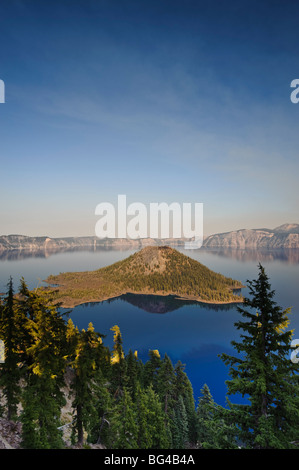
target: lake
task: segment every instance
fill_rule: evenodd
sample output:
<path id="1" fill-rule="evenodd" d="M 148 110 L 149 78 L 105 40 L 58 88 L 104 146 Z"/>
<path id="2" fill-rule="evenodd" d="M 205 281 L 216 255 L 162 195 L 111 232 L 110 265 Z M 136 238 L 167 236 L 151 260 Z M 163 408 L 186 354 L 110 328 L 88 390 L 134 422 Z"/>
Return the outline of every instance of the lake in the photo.
<path id="1" fill-rule="evenodd" d="M 238 338 L 240 334 L 233 325 L 242 318 L 235 305 L 217 306 L 181 301 L 171 297 L 126 295 L 106 302 L 82 305 L 73 309 L 69 315 L 79 329 L 86 328 L 91 321 L 96 330 L 105 335 L 104 344 L 111 346 L 113 342 L 113 334 L 110 328 L 117 324 L 120 328 L 125 352 L 138 350 L 138 355 L 145 363 L 149 349 L 158 349 L 161 356 L 168 355 L 174 364 L 180 359 L 186 366 L 185 370 L 192 384 L 196 401 L 204 384 L 208 385 L 215 401 L 221 405 L 225 405 L 227 392 L 225 381 L 229 378 L 228 369 L 218 356 L 223 352 L 236 354 L 230 343 Z M 292 307 L 289 329 L 294 329 L 294 338 L 299 337 L 299 292 L 298 288 L 299 270 L 299 250 L 258 252 L 241 250 L 187 250 L 177 248 L 183 253 L 199 261 L 212 270 L 241 281 L 245 284 L 247 280 L 257 279 L 259 261 L 266 268 L 272 287 L 276 292 L 275 300 L 283 308 Z M 36 257 L 29 253 L 10 252 L 0 255 L 0 292 L 5 292 L 9 276 L 13 276 L 15 291 L 19 285 L 19 280 L 23 276 L 30 289 L 43 284 L 43 280 L 50 274 L 57 274 L 61 272 L 93 270 L 106 266 L 129 256 L 137 250 L 100 250 L 98 251 L 73 251 L 53 254 L 47 257 L 40 255 Z M 241 397 L 231 397 L 233 402 L 244 402 Z M 241 292 L 247 296 L 247 287 Z"/>

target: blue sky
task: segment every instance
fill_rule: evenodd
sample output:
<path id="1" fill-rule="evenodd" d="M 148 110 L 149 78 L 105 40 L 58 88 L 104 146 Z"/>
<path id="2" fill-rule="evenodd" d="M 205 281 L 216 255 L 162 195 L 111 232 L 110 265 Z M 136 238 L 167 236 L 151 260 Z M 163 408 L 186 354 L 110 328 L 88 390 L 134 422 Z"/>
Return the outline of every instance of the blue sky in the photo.
<path id="1" fill-rule="evenodd" d="M 294 1 L 264 1 L 138 0 L 78 0 L 42 2 L 38 0 L 2 0 L 0 7 L 0 78 L 5 82 L 6 102 L 0 105 L 0 234 L 19 233 L 30 235 L 66 236 L 93 235 L 96 221 L 95 208 L 100 201 L 116 203 L 118 194 L 126 194 L 128 202 L 204 203 L 204 233 L 208 234 L 242 228 L 273 227 L 288 222 L 298 222 L 298 142 L 299 106 L 290 102 L 291 80 L 299 78 L 298 29 L 298 7 Z"/>

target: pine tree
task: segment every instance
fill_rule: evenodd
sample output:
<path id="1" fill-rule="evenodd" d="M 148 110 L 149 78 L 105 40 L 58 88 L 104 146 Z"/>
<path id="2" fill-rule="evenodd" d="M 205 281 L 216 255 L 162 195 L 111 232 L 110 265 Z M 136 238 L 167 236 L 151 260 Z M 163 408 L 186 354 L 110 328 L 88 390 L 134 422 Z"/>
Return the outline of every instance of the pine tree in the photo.
<path id="1" fill-rule="evenodd" d="M 188 440 L 191 444 L 196 442 L 196 415 L 194 398 L 193 393 L 193 389 L 190 381 L 187 375 L 184 370 L 185 366 L 179 360 L 175 367 L 175 382 L 174 393 L 175 401 L 178 401 L 180 396 L 182 397 L 187 416 L 188 424 Z"/>
<path id="2" fill-rule="evenodd" d="M 147 411 L 147 424 L 150 436 L 151 436 L 151 448 L 156 449 L 169 449 L 171 446 L 171 437 L 169 433 L 169 429 L 165 426 L 165 415 L 158 395 L 153 389 L 152 384 L 146 388 L 144 397 L 145 399 L 145 404 Z"/>
<path id="3" fill-rule="evenodd" d="M 212 449 L 233 449 L 237 447 L 237 444 L 235 439 L 236 429 L 234 425 L 229 422 L 232 418 L 230 411 L 221 407 L 215 403 L 209 388 L 206 383 L 201 390 L 201 395 L 199 398 L 198 404 L 196 412 L 197 418 L 197 435 L 198 441 L 197 446 L 201 448 Z"/>
<path id="4" fill-rule="evenodd" d="M 112 391 L 116 396 L 122 393 L 123 389 L 126 385 L 126 364 L 125 357 L 123 349 L 123 343 L 121 333 L 119 327 L 116 325 L 111 328 L 114 333 L 113 342 L 114 340 L 113 348 L 111 354 L 111 381 Z"/>
<path id="5" fill-rule="evenodd" d="M 22 277 L 17 297 L 18 299 L 16 313 L 18 328 L 18 350 L 21 363 L 28 368 L 31 364 L 32 358 L 27 352 L 34 343 L 35 341 L 35 336 L 32 331 L 33 326 L 36 319 L 36 313 L 40 308 L 40 304 L 46 301 L 41 302 L 40 296 L 35 292 L 29 290 L 25 281 Z"/>
<path id="6" fill-rule="evenodd" d="M 3 341 L 5 350 L 5 361 L 1 364 L 0 373 L 0 387 L 5 398 L 7 414 L 7 419 L 9 420 L 17 418 L 17 407 L 20 397 L 20 387 L 19 383 L 20 379 L 20 369 L 18 365 L 19 360 L 18 347 L 18 328 L 12 278 L 10 278 L 8 285 L 8 290 L 7 295 L 4 299 L 1 311 L 0 333 L 0 337 Z"/>
<path id="7" fill-rule="evenodd" d="M 71 386 L 71 392 L 73 396 L 72 406 L 75 414 L 73 422 L 72 437 L 72 441 L 80 446 L 83 446 L 84 436 L 84 428 L 88 433 L 94 425 L 93 417 L 96 413 L 94 390 L 94 380 L 95 374 L 99 365 L 99 358 L 101 357 L 102 339 L 99 333 L 95 332 L 93 325 L 90 322 L 87 330 L 82 329 L 77 338 L 74 356 L 74 359 L 71 364 L 74 371 L 74 377 Z"/>
<path id="8" fill-rule="evenodd" d="M 238 353 L 238 358 L 225 354 L 220 355 L 224 362 L 230 365 L 230 372 L 231 380 L 227 381 L 229 395 L 239 393 L 248 398 L 250 404 L 240 405 L 230 403 L 231 411 L 231 416 L 239 429 L 239 437 L 244 446 L 251 448 L 291 448 L 293 440 L 298 439 L 299 430 L 298 374 L 296 374 L 295 365 L 289 360 L 289 355 L 292 331 L 285 331 L 288 324 L 287 316 L 290 309 L 282 310 L 273 299 L 275 293 L 271 288 L 268 277 L 260 264 L 258 280 L 248 281 L 251 299 L 244 299 L 244 306 L 237 309 L 247 321 L 240 321 L 236 323 L 236 328 L 242 330 L 247 334 L 241 334 L 241 342 L 231 342 Z"/>
<path id="9" fill-rule="evenodd" d="M 170 359 L 167 354 L 165 354 L 162 363 L 158 376 L 158 392 L 161 400 L 163 404 L 164 412 L 166 416 L 170 416 L 174 403 L 175 383 L 176 379 L 173 365 Z"/>
<path id="10" fill-rule="evenodd" d="M 152 444 L 152 436 L 148 425 L 149 417 L 149 410 L 147 407 L 146 399 L 146 395 L 145 391 L 141 389 L 139 384 L 136 391 L 135 409 L 137 428 L 137 442 L 138 448 L 142 449 L 146 449 L 151 448 Z"/>
<path id="11" fill-rule="evenodd" d="M 29 302 L 30 313 L 28 317 L 27 330 L 31 338 L 26 353 L 28 358 L 23 397 L 22 401 L 23 409 L 21 416 L 22 426 L 22 440 L 24 448 L 58 448 L 63 447 L 62 435 L 59 429 L 60 421 L 60 411 L 65 402 L 62 390 L 64 383 L 65 361 L 65 322 L 55 306 L 48 306 L 45 299 L 36 296 L 33 303 Z M 31 301 L 33 297 L 28 297 Z"/>
<path id="12" fill-rule="evenodd" d="M 61 409 L 65 402 L 64 398 L 54 379 L 48 376 L 41 376 L 32 374 L 28 378 L 23 394 L 22 404 L 23 408 L 21 415 L 22 429 L 22 447 L 29 449 L 54 449 L 63 448 L 64 444 L 62 438 L 62 433 L 59 427 L 61 423 L 60 419 Z"/>
<path id="13" fill-rule="evenodd" d="M 188 419 L 187 414 L 182 395 L 179 395 L 178 400 L 173 410 L 173 414 L 171 427 L 172 431 L 172 444 L 173 448 L 178 449 L 182 449 L 186 447 L 188 440 L 189 433 L 188 424 Z"/>
<path id="14" fill-rule="evenodd" d="M 137 352 L 133 353 L 131 349 L 130 349 L 126 357 L 126 386 L 130 393 L 134 402 L 138 384 L 142 383 L 141 382 L 141 378 L 143 365 L 138 359 Z"/>
<path id="15" fill-rule="evenodd" d="M 112 433 L 114 436 L 114 440 L 112 444 L 112 448 L 119 449 L 134 449 L 138 448 L 138 442 L 137 444 L 138 434 L 138 426 L 136 422 L 136 416 L 132 399 L 130 394 L 126 388 L 124 388 L 121 395 L 116 403 L 115 409 L 112 418 Z"/>
<path id="16" fill-rule="evenodd" d="M 212 437 L 211 423 L 214 418 L 215 404 L 210 391 L 209 387 L 205 384 L 201 390 L 201 395 L 199 398 L 197 410 L 197 426 L 198 430 L 197 432 L 198 440 L 201 446 L 208 442 L 209 444 L 213 436 Z"/>
<path id="17" fill-rule="evenodd" d="M 93 387 L 92 386 L 94 412 L 90 417 L 89 435 L 87 440 L 92 443 L 104 445 L 109 448 L 111 443 L 113 440 L 113 436 L 111 432 L 111 418 L 113 411 L 113 401 L 108 389 L 108 383 L 100 367 L 95 371 Z"/>
<path id="18" fill-rule="evenodd" d="M 143 379 L 142 381 L 145 388 L 151 385 L 153 386 L 153 390 L 157 392 L 158 388 L 158 376 L 160 368 L 162 363 L 159 351 L 157 350 L 150 350 L 149 353 L 149 359 L 145 364 L 143 370 Z"/>
<path id="19" fill-rule="evenodd" d="M 75 353 L 76 349 L 79 339 L 80 334 L 77 326 L 76 328 L 72 320 L 73 319 L 68 319 L 68 321 L 66 327 L 66 342 L 67 354 L 70 361 L 72 361 L 74 358 Z"/>

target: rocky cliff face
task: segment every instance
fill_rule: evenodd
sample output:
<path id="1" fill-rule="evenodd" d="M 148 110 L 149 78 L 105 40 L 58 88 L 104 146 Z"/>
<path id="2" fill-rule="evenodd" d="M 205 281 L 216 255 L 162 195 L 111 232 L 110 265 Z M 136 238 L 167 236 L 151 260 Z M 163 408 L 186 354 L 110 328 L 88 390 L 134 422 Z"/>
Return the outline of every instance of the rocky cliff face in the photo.
<path id="1" fill-rule="evenodd" d="M 133 248 L 140 249 L 146 246 L 159 246 L 163 245 L 174 246 L 184 246 L 186 239 L 140 239 L 136 240 L 128 239 L 100 239 L 96 237 L 73 237 L 61 238 L 39 237 L 30 237 L 22 235 L 9 235 L 5 236 L 0 236 L 0 255 L 10 252 L 11 253 L 15 251 L 34 254 L 38 254 L 45 256 L 61 251 L 84 249 L 92 250 L 99 249 L 128 249 Z M 203 247 L 210 248 L 255 249 L 280 249 L 299 248 L 299 224 L 285 224 L 273 229 L 245 229 L 212 235 L 208 237 L 204 240 Z"/>
<path id="2" fill-rule="evenodd" d="M 9 235 L 7 236 L 0 236 L 0 251 L 11 250 L 24 250 L 34 252 L 41 250 L 52 250 L 62 248 L 67 248 L 92 245 L 93 241 L 92 237 L 59 238 L 39 237 L 30 237 L 22 235 Z"/>
<path id="3" fill-rule="evenodd" d="M 77 249 L 93 249 L 114 247 L 118 249 L 141 248 L 145 246 L 161 245 L 164 244 L 175 246 L 184 245 L 184 239 L 168 239 L 164 240 L 152 239 L 140 239 L 136 240 L 128 239 L 100 239 L 96 237 L 76 237 L 60 238 L 38 237 L 30 237 L 22 235 L 8 235 L 6 236 L 0 236 L 0 254 L 4 252 L 17 250 L 18 251 L 25 251 L 28 253 L 44 253 L 45 255 L 59 251 L 63 251 Z"/>
<path id="4" fill-rule="evenodd" d="M 16 449 L 20 448 L 21 440 L 21 426 L 20 422 L 9 421 L 3 418 L 0 418 L 0 449 Z"/>
<path id="5" fill-rule="evenodd" d="M 209 248 L 214 248 L 224 247 L 222 248 L 244 249 L 248 248 L 253 249 L 282 249 L 299 248 L 299 224 L 285 224 L 272 230 L 268 229 L 253 229 L 251 230 L 245 229 L 224 233 L 212 235 L 208 237 L 204 240 L 203 246 Z"/>

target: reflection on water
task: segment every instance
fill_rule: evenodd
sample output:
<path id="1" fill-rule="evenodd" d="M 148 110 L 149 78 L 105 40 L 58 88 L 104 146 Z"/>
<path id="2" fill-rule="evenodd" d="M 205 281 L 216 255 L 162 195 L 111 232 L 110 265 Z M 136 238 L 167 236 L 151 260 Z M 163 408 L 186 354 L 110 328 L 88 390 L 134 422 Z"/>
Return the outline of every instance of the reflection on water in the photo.
<path id="1" fill-rule="evenodd" d="M 279 249 L 275 250 L 244 249 L 220 248 L 201 248 L 198 250 L 194 250 L 194 253 L 210 253 L 222 257 L 235 259 L 244 262 L 251 261 L 262 262 L 269 262 L 277 260 L 291 264 L 299 264 L 299 249 Z M 53 255 L 65 253 L 88 252 L 94 252 L 98 253 L 103 252 L 107 253 L 114 252 L 128 251 L 128 246 L 120 246 L 115 247 L 103 246 L 80 248 L 70 248 L 66 249 L 62 247 L 55 249 L 42 249 L 37 251 L 23 250 L 9 250 L 0 252 L 0 261 L 8 261 L 21 260 L 31 258 L 48 258 Z M 132 251 L 136 251 L 140 249 L 139 247 L 134 247 Z M 182 246 L 174 247 L 175 249 L 181 250 Z M 192 253 L 188 252 L 191 257 Z"/>
<path id="2" fill-rule="evenodd" d="M 185 306 L 196 306 L 205 310 L 218 311 L 227 311 L 232 308 L 232 304 L 212 304 L 191 300 L 181 299 L 173 295 L 169 295 L 165 296 L 148 294 L 149 295 L 128 293 L 117 297 L 100 302 L 88 302 L 80 306 L 83 307 L 95 307 L 100 304 L 109 304 L 115 301 L 121 301 L 126 302 L 145 311 L 145 312 L 157 314 L 165 314 L 179 309 Z M 237 303 L 233 304 L 237 306 Z"/>
<path id="3" fill-rule="evenodd" d="M 221 310 L 228 310 L 231 308 L 231 304 L 211 304 L 190 300 L 180 299 L 175 296 L 171 295 L 166 296 L 150 295 L 133 294 L 129 293 L 121 296 L 120 299 L 141 309 L 149 313 L 162 314 L 174 311 L 181 308 L 185 306 L 196 306 L 200 308 L 204 308 L 206 310 L 220 311 Z"/>
<path id="4" fill-rule="evenodd" d="M 128 247 L 119 245 L 118 247 L 98 246 L 96 248 L 92 247 L 84 247 L 86 248 L 79 247 L 63 248 L 65 247 L 55 248 L 49 248 L 32 251 L 33 250 L 7 250 L 0 252 L 0 261 L 7 261 L 22 260 L 30 258 L 48 258 L 53 255 L 65 253 L 88 252 L 98 252 L 96 253 L 105 252 L 115 252 L 128 251 Z"/>
<path id="5" fill-rule="evenodd" d="M 187 304 L 187 302 L 183 300 L 181 301 L 175 297 L 170 295 L 166 296 L 148 295 L 138 295 L 129 293 L 121 296 L 120 299 L 145 311 L 149 313 L 160 314 L 164 314 L 178 309 Z M 194 304 L 196 302 L 191 302 L 190 305 Z"/>
<path id="6" fill-rule="evenodd" d="M 221 257 L 232 258 L 242 262 L 255 261 L 258 263 L 269 262 L 278 260 L 290 264 L 299 264 L 299 249 L 289 249 L 265 250 L 243 249 L 221 248 L 217 249 L 217 248 L 206 249 L 201 249 L 201 250 Z"/>

